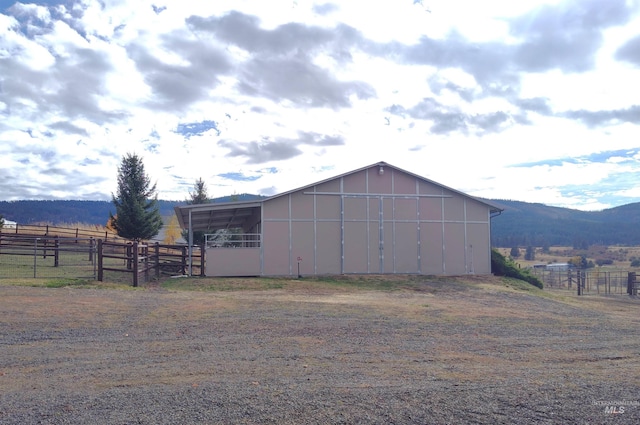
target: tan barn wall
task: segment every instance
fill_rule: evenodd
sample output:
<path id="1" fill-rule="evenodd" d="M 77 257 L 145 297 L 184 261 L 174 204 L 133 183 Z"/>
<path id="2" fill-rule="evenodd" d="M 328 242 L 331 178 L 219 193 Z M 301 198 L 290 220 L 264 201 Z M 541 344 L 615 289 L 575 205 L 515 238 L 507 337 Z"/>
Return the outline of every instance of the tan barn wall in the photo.
<path id="1" fill-rule="evenodd" d="M 472 273 L 490 274 L 490 214 L 488 206 L 471 198 L 415 176 L 387 167 L 381 176 L 376 166 L 277 197 L 264 202 L 262 217 L 263 234 L 262 245 L 263 275 L 296 275 L 299 257 L 301 275 L 311 275 L 354 273 L 410 273 L 448 275 Z"/>
<path id="2" fill-rule="evenodd" d="M 206 250 L 205 257 L 207 272 L 207 276 L 261 276 L 260 248 L 247 248 L 237 247 L 235 248 L 211 248 Z"/>

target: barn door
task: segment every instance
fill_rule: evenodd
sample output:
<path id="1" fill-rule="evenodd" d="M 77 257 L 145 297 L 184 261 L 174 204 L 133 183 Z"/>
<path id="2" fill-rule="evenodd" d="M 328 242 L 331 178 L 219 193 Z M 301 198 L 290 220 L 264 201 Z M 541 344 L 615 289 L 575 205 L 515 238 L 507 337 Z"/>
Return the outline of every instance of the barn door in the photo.
<path id="1" fill-rule="evenodd" d="M 393 199 L 376 196 L 343 196 L 342 224 L 343 234 L 342 247 L 342 273 L 394 273 L 393 230 L 392 215 Z M 385 225 L 385 209 L 390 218 L 386 227 Z"/>
<path id="2" fill-rule="evenodd" d="M 379 245 L 380 265 L 380 273 L 394 273 L 395 269 L 394 265 L 395 259 L 393 210 L 393 198 L 387 198 L 381 197 L 379 200 L 379 213 L 380 241 Z"/>

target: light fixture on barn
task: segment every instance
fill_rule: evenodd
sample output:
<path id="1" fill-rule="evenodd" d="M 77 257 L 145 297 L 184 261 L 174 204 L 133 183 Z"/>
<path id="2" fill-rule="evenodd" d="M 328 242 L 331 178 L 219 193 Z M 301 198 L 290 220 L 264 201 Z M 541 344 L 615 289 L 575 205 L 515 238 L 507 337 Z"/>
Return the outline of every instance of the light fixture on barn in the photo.
<path id="1" fill-rule="evenodd" d="M 378 171 L 379 175 L 383 175 L 384 173 L 384 169 L 382 165 L 381 166 L 380 164 L 379 169 Z"/>

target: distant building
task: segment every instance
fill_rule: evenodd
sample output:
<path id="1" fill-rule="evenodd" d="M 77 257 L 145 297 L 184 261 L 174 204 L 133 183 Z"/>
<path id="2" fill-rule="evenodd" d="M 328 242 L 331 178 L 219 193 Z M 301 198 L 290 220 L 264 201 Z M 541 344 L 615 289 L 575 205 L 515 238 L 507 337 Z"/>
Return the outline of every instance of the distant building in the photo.
<path id="1" fill-rule="evenodd" d="M 553 263 L 551 264 L 547 264 L 546 267 L 547 270 L 560 271 L 565 271 L 569 269 L 571 267 L 569 263 Z"/>
<path id="2" fill-rule="evenodd" d="M 4 222 L 3 229 L 15 229 L 17 225 L 17 222 L 5 219 Z"/>

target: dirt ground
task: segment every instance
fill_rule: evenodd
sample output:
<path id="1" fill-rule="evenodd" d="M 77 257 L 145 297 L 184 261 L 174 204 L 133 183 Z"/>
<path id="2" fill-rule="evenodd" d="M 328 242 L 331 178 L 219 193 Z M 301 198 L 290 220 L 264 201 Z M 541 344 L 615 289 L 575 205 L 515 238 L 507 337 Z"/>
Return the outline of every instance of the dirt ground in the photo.
<path id="1" fill-rule="evenodd" d="M 527 290 L 501 278 L 427 279 L 394 290 L 370 290 L 344 284 L 337 285 L 300 281 L 265 290 L 252 289 L 215 291 L 145 288 L 135 290 L 83 288 L 46 288 L 0 285 L 0 424 L 228 424 L 232 423 L 315 424 L 485 424 L 640 423 L 640 300 L 626 296 L 577 296 L 570 292 Z"/>

